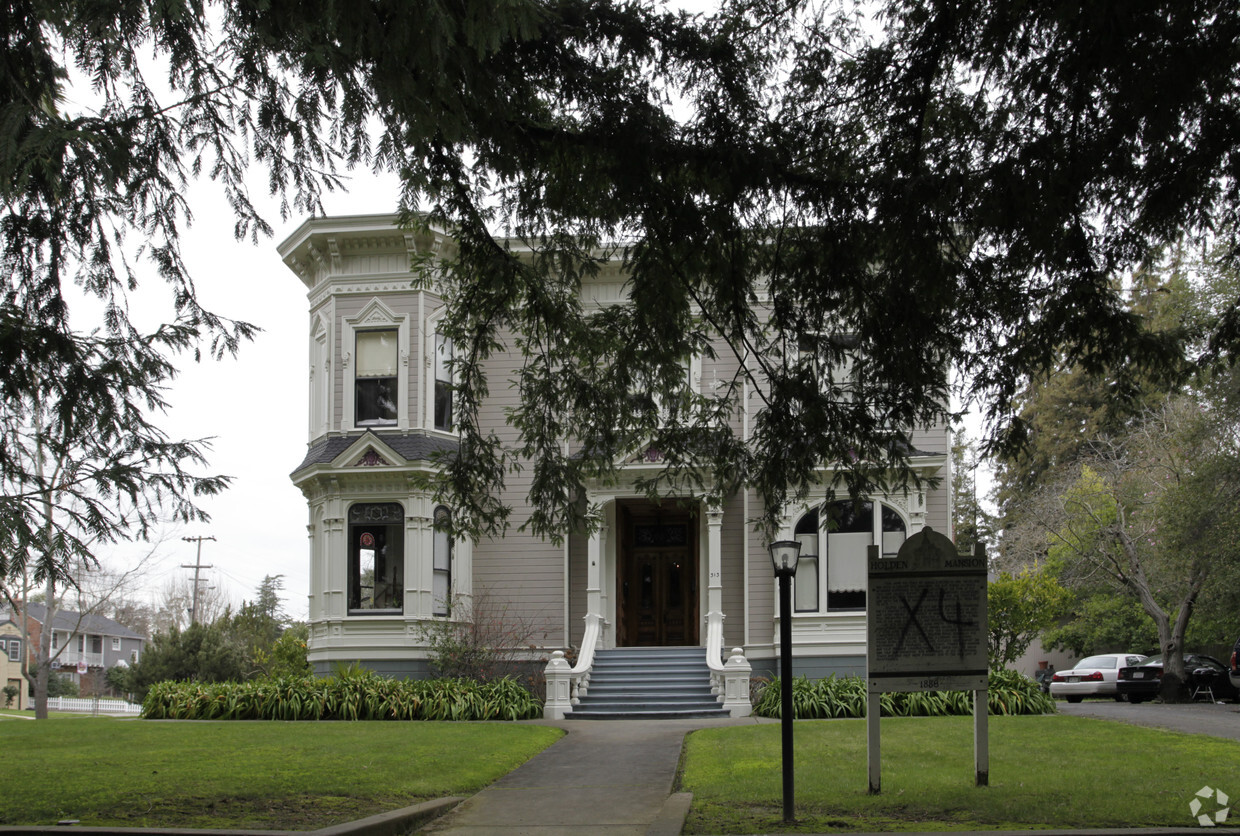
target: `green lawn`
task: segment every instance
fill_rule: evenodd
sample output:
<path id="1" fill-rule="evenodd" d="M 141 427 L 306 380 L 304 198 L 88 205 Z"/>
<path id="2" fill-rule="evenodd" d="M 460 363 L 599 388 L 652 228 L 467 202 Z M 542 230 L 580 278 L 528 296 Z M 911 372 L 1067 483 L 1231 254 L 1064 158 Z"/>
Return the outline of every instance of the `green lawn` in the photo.
<path id="1" fill-rule="evenodd" d="M 0 798 L 0 825 L 51 824 L 63 819 L 78 819 L 84 824 L 119 826 L 242 827 L 274 829 L 312 829 L 395 809 L 437 797 L 473 794 L 560 738 L 561 732 L 552 728 L 505 723 L 335 722 L 156 722 L 102 718 L 55 719 L 42 722 L 0 719 L 0 743 L 6 774 L 26 777 L 8 783 Z"/>
<path id="2" fill-rule="evenodd" d="M 737 833 L 996 829 L 1013 828 L 1196 827 L 1188 806 L 1197 791 L 1207 785 L 1240 799 L 1240 743 L 1088 719 L 1059 716 L 990 717 L 990 786 L 974 787 L 972 717 L 886 718 L 882 721 L 882 794 L 868 796 L 864 720 L 801 721 L 794 724 L 796 825 L 783 826 L 779 724 L 701 730 L 688 736 L 679 787 L 695 794 L 685 833 Z"/>

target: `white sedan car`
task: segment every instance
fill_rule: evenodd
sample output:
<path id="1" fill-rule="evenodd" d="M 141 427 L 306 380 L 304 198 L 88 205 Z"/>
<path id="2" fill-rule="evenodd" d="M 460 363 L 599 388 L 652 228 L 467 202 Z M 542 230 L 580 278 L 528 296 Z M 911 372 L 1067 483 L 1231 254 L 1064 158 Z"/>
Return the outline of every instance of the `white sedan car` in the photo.
<path id="1" fill-rule="evenodd" d="M 1129 653 L 1115 653 L 1091 656 L 1079 661 L 1073 669 L 1054 673 L 1050 685 L 1051 697 L 1066 699 L 1069 703 L 1079 703 L 1085 696 L 1111 696 L 1117 700 L 1121 699 L 1117 692 L 1116 681 L 1119 668 L 1138 665 L 1147 657 L 1139 654 Z"/>

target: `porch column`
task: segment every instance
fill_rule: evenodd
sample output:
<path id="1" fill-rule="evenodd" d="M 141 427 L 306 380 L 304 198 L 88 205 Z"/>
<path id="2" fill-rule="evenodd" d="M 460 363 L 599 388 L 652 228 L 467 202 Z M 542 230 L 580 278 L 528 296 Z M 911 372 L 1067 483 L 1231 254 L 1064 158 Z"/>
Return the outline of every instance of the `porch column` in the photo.
<path id="1" fill-rule="evenodd" d="M 723 516 L 722 508 L 712 502 L 707 509 L 707 560 L 708 572 L 707 595 L 707 608 L 708 616 L 712 613 L 722 613 L 722 579 L 721 532 Z"/>
<path id="2" fill-rule="evenodd" d="M 586 607 L 587 615 L 603 615 L 602 563 L 604 558 L 606 542 L 607 529 L 605 525 L 600 525 L 598 529 L 591 533 L 587 546 L 587 596 Z"/>
<path id="3" fill-rule="evenodd" d="M 716 503 L 707 503 L 706 511 L 707 533 L 706 539 L 707 553 L 707 603 L 705 620 L 707 632 L 705 645 L 709 664 L 713 671 L 716 666 L 722 665 L 723 643 L 723 623 L 725 618 L 722 608 L 721 533 L 723 514 L 722 509 Z M 723 685 L 722 679 L 715 682 L 715 694 L 721 694 Z"/>
<path id="4" fill-rule="evenodd" d="M 587 579 L 586 622 L 588 627 L 592 619 L 598 622 L 598 647 L 615 647 L 615 637 L 610 633 L 614 625 L 605 618 L 608 604 L 608 596 L 604 581 L 603 571 L 607 552 L 609 526 L 604 522 L 590 535 L 587 545 Z"/>

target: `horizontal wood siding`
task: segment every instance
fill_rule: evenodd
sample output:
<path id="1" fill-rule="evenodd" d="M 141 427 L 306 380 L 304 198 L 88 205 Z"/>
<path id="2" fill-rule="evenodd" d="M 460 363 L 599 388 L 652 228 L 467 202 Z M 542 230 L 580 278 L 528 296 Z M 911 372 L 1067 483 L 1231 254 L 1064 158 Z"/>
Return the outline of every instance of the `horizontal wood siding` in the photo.
<path id="1" fill-rule="evenodd" d="M 751 645 L 772 645 L 773 639 L 775 581 L 771 565 L 766 537 L 748 526 L 745 535 L 749 545 L 748 567 L 749 571 L 749 603 L 750 607 L 749 636 Z M 762 504 L 756 495 L 750 490 L 750 517 L 761 514 Z"/>
<path id="2" fill-rule="evenodd" d="M 744 565 L 746 530 L 743 495 L 738 492 L 725 502 L 723 508 L 724 514 L 721 533 L 722 581 L 723 586 L 722 603 L 724 615 L 724 651 L 743 644 L 745 633 L 745 569 Z"/>
<path id="3" fill-rule="evenodd" d="M 508 533 L 500 539 L 479 542 L 474 549 L 474 587 L 485 589 L 509 603 L 515 616 L 540 625 L 537 633 L 530 641 L 541 647 L 559 647 L 563 639 L 564 579 L 564 547 L 517 529 L 529 520 L 531 512 L 528 495 L 533 475 L 527 466 L 521 473 L 508 473 L 502 500 L 512 508 Z M 483 426 L 494 430 L 503 445 L 512 449 L 518 442 L 518 432 L 506 422 L 505 409 L 518 403 L 517 391 L 509 385 L 516 377 L 522 359 L 514 352 L 496 354 L 485 363 L 490 395 L 481 405 L 479 419 Z"/>
<path id="4" fill-rule="evenodd" d="M 588 575 L 587 553 L 588 547 L 588 538 L 581 534 L 572 534 L 569 539 L 569 598 L 570 604 L 567 628 L 569 645 L 575 648 L 581 647 L 585 624 Z"/>
<path id="5" fill-rule="evenodd" d="M 740 362 L 729 345 L 722 340 L 716 340 L 711 344 L 716 354 L 716 358 L 702 357 L 701 394 L 709 396 L 723 393 L 733 380 L 738 378 L 738 372 L 741 366 Z M 737 436 L 742 435 L 744 428 L 744 419 L 739 401 L 741 395 L 737 394 L 738 403 L 729 420 L 730 427 Z"/>
<path id="6" fill-rule="evenodd" d="M 948 431 L 944 425 L 939 424 L 931 427 L 916 428 L 912 434 L 911 440 L 915 448 L 922 451 L 936 453 L 949 453 Z"/>

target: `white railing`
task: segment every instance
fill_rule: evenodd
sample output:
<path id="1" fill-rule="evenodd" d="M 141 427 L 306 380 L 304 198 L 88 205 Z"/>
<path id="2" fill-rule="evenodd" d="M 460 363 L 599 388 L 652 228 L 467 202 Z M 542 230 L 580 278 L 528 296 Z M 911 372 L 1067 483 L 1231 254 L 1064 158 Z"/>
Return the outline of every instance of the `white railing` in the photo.
<path id="1" fill-rule="evenodd" d="M 545 671 L 547 696 L 544 706 L 544 719 L 562 720 L 587 692 L 595 650 L 601 638 L 603 618 L 596 614 L 590 614 L 584 617 L 586 624 L 580 653 L 575 666 L 570 666 L 562 651 L 554 651 Z"/>
<path id="2" fill-rule="evenodd" d="M 48 710 L 76 713 L 101 714 L 136 715 L 141 714 L 142 706 L 121 700 L 106 699 L 54 697 L 48 699 Z"/>
<path id="3" fill-rule="evenodd" d="M 750 716 L 752 709 L 749 690 L 752 667 L 745 657 L 742 647 L 733 648 L 726 663 L 722 661 L 723 627 L 724 614 L 712 611 L 706 616 L 707 636 L 706 658 L 711 677 L 712 691 L 723 708 L 727 709 L 732 717 L 743 717 Z"/>

